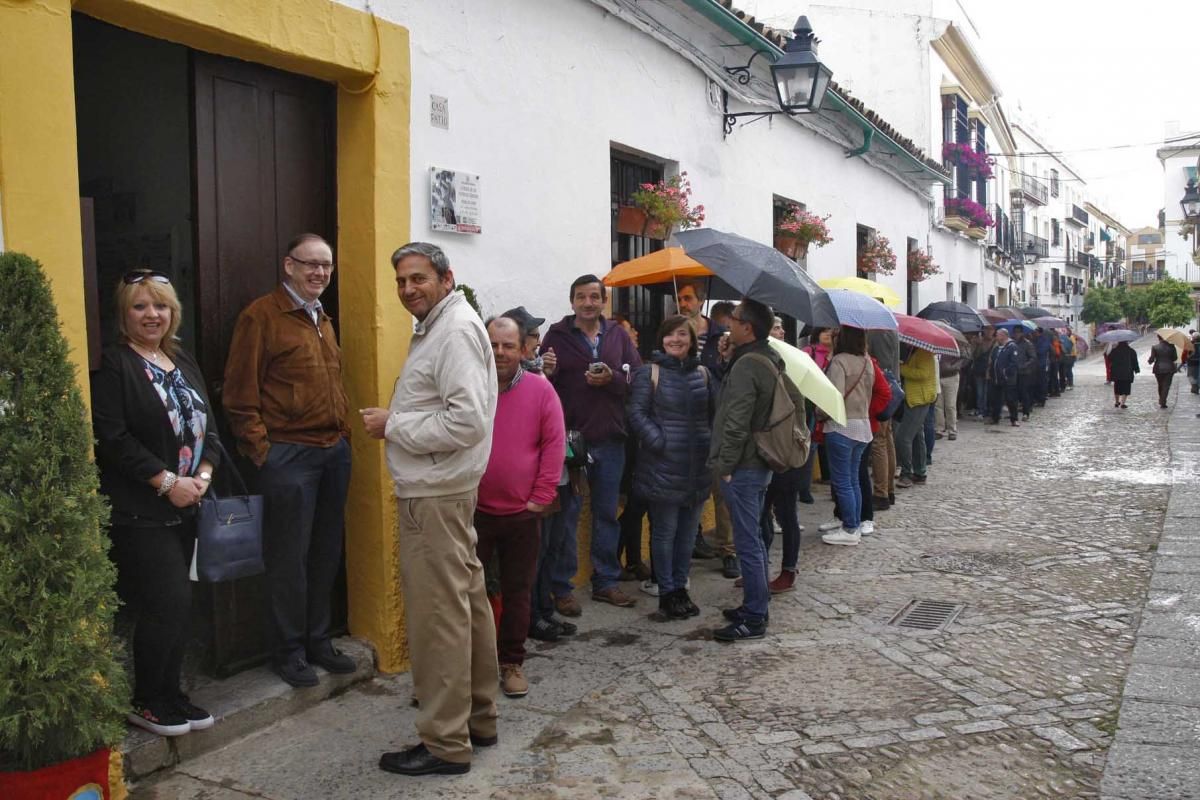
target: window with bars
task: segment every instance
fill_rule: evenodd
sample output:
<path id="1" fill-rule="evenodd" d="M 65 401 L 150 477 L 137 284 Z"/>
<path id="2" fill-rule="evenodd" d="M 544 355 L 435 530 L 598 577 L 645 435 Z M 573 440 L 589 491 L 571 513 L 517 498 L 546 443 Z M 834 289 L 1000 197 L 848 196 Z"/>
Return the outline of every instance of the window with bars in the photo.
<path id="1" fill-rule="evenodd" d="M 1050 223 L 1051 225 L 1051 246 L 1060 246 L 1062 242 L 1061 230 L 1059 220 L 1057 219 L 1051 219 Z"/>
<path id="2" fill-rule="evenodd" d="M 1050 193 L 1052 197 L 1059 197 L 1060 189 L 1059 172 L 1055 169 L 1050 169 Z"/>
<path id="3" fill-rule="evenodd" d="M 615 149 L 610 151 L 610 200 L 612 217 L 611 230 L 611 266 L 663 249 L 663 241 L 641 236 L 619 233 L 616 228 L 616 220 L 620 205 L 631 205 L 631 196 L 642 183 L 656 183 L 664 178 L 664 166 Z M 646 356 L 659 325 L 665 317 L 667 306 L 674 302 L 670 289 L 662 286 L 635 286 L 615 289 L 612 298 L 612 311 L 625 315 L 639 334 L 639 341 Z"/>

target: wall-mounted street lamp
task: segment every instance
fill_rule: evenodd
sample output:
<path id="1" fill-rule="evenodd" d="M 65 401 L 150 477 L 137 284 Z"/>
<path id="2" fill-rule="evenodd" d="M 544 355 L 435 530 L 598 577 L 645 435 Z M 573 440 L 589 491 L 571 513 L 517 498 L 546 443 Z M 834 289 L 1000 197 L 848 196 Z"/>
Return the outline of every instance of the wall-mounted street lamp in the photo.
<path id="1" fill-rule="evenodd" d="M 1200 222 L 1200 189 L 1198 189 L 1196 179 L 1193 178 L 1188 181 L 1184 195 L 1180 202 L 1183 215 L 1188 222 L 1195 223 Z"/>
<path id="2" fill-rule="evenodd" d="M 816 45 L 820 42 L 815 36 L 806 16 L 800 16 L 795 25 L 793 38 L 789 40 L 780 59 L 770 66 L 780 111 L 728 113 L 726 105 L 723 124 L 726 135 L 732 132 L 738 118 L 750 116 L 761 118 L 783 113 L 789 115 L 819 111 L 831 80 L 832 71 L 818 60 Z M 750 76 L 750 66 L 761 51 L 754 54 L 745 66 L 724 68 L 743 85 L 749 84 Z"/>
<path id="3" fill-rule="evenodd" d="M 1039 256 L 1035 248 L 1033 241 L 1029 241 L 1022 255 L 1023 257 L 1023 264 L 1027 266 L 1034 265 L 1038 260 Z"/>

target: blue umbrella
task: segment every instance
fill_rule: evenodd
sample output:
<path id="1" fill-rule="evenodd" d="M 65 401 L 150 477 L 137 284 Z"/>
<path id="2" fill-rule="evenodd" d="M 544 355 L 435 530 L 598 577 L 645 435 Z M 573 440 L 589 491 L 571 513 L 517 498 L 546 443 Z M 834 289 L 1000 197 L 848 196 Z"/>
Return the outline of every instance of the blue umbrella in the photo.
<path id="1" fill-rule="evenodd" d="M 898 327 L 894 314 L 885 306 L 874 298 L 859 292 L 843 289 L 829 289 L 827 293 L 833 305 L 840 325 L 867 330 L 885 330 L 896 331 Z"/>
<path id="2" fill-rule="evenodd" d="M 1026 320 L 1010 320 L 1003 322 L 997 322 L 993 323 L 993 327 L 1000 329 L 1005 329 L 1011 333 L 1014 329 L 1019 327 L 1028 331 L 1036 330 L 1037 326 L 1033 322 Z"/>

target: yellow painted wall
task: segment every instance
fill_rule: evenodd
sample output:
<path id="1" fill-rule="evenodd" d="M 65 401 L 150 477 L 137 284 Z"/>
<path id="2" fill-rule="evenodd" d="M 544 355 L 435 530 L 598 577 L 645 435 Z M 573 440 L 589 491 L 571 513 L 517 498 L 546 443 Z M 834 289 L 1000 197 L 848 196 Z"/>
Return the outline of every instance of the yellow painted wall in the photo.
<path id="1" fill-rule="evenodd" d="M 337 144 L 340 295 L 343 343 L 347 388 L 353 407 L 385 404 L 405 355 L 411 323 L 395 299 L 389 254 L 409 237 L 409 39 L 405 29 L 327 0 L 78 0 L 73 9 L 117 26 L 207 52 L 234 57 L 338 83 L 338 140 Z M 80 366 L 86 363 L 70 0 L 0 0 L 0 199 L 5 247 L 38 257 L 48 271 L 73 356 Z M 382 671 L 398 671 L 407 667 L 398 573 L 394 507 L 381 445 L 360 433 L 353 438 L 354 477 L 347 509 L 347 558 L 351 631 L 375 644 Z"/>

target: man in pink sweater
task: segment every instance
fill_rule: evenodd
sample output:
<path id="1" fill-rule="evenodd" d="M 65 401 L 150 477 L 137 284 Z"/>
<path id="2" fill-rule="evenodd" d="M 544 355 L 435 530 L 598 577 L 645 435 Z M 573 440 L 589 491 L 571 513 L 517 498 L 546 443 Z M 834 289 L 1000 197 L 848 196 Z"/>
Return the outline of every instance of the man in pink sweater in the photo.
<path id="1" fill-rule="evenodd" d="M 565 456 L 565 425 L 560 401 L 552 385 L 539 375 L 527 372 L 521 366 L 523 331 L 514 320 L 501 316 L 488 323 L 487 329 L 495 359 L 499 390 L 490 457 L 480 484 L 474 521 L 478 536 L 477 555 L 485 565 L 498 551 L 503 608 L 497 639 L 502 692 L 513 698 L 528 694 L 528 683 L 522 672 L 530 615 L 530 598 L 537 564 L 541 519 L 548 506 L 555 501 Z"/>

